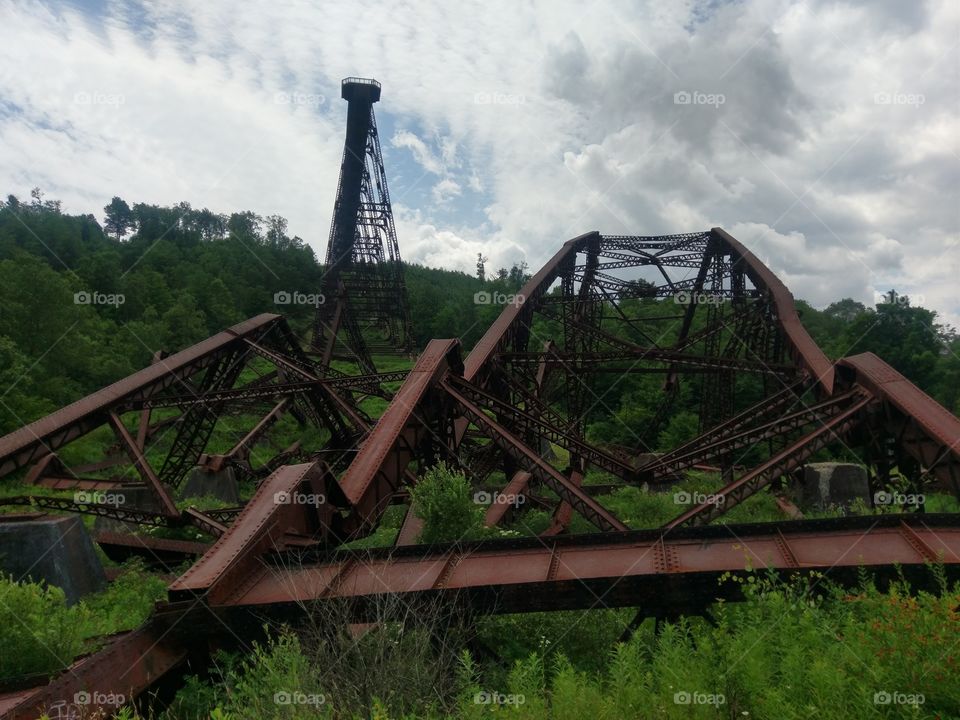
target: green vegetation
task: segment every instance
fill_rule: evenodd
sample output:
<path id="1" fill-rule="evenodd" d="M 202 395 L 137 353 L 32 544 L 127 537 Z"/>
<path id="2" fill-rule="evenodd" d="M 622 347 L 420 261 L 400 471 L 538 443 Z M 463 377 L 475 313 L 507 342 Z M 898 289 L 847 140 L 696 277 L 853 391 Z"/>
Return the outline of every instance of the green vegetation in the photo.
<path id="1" fill-rule="evenodd" d="M 15 582 L 12 577 L 0 577 L 0 682 L 32 675 L 50 674 L 61 670 L 83 651 L 95 649 L 97 638 L 139 626 L 149 616 L 155 602 L 166 596 L 166 582 L 160 577 L 148 572 L 138 562 L 130 562 L 104 591 L 87 597 L 74 606 L 67 606 L 64 594 L 60 588 L 27 581 Z"/>
<path id="2" fill-rule="evenodd" d="M 442 461 L 424 472 L 410 492 L 416 513 L 424 522 L 419 541 L 426 544 L 442 542 L 455 542 L 477 534 L 480 530 L 483 514 L 473 497 L 474 492 L 464 475 L 454 471 Z"/>
<path id="3" fill-rule="evenodd" d="M 360 672 L 347 661 L 341 666 L 320 661 L 329 650 L 316 650 L 310 638 L 280 628 L 244 658 L 221 656 L 211 679 L 190 678 L 166 713 L 167 718 L 273 719 L 290 718 L 416 718 L 421 719 L 507 717 L 535 720 L 651 718 L 744 718 L 764 720 L 879 718 L 955 718 L 960 716 L 960 686 L 952 676 L 960 655 L 955 639 L 960 628 L 960 586 L 948 587 L 938 566 L 930 566 L 940 592 L 911 594 L 902 582 L 881 593 L 866 578 L 855 591 L 844 590 L 821 576 L 783 581 L 755 572 L 721 578 L 721 584 L 735 583 L 744 595 L 744 602 L 714 604 L 708 619 L 690 618 L 655 629 L 651 621 L 642 625 L 624 642 L 614 642 L 629 620 L 629 614 L 610 614 L 599 624 L 591 623 L 591 612 L 556 618 L 563 623 L 548 629 L 553 637 L 579 636 L 562 651 L 546 643 L 519 658 L 510 653 L 513 637 L 543 625 L 502 621 L 499 638 L 482 632 L 484 639 L 508 650 L 506 662 L 482 661 L 466 650 L 456 654 L 456 662 L 442 662 L 443 680 L 428 672 L 428 642 L 397 634 L 397 626 L 382 623 L 357 640 L 344 638 L 334 642 L 339 650 L 351 642 L 367 663 Z M 435 661 L 446 651 L 434 649 Z"/>
<path id="4" fill-rule="evenodd" d="M 10 577 L 0 577 L 0 625 L 3 629 L 3 637 L 0 646 L 0 679 L 9 679 L 51 672 L 62 669 L 81 651 L 83 640 L 82 626 L 89 616 L 82 604 L 67 608 L 64 594 L 61 588 L 28 582 L 17 583 Z"/>
<path id="5" fill-rule="evenodd" d="M 101 228 L 93 217 L 62 214 L 58 202 L 45 200 L 38 189 L 29 203 L 10 196 L 0 207 L 0 348 L 0 385 L 8 391 L 0 405 L 0 436 L 147 365 L 156 350 L 176 351 L 261 312 L 284 313 L 295 330 L 305 336 L 314 308 L 304 305 L 276 305 L 273 294 L 280 292 L 318 292 L 323 271 L 312 249 L 297 237 L 288 237 L 284 218 L 240 212 L 225 216 L 184 203 L 166 208 L 135 202 L 124 218 Z M 477 278 L 460 273 L 408 265 L 406 272 L 417 342 L 423 344 L 433 337 L 460 337 L 470 347 L 500 309 L 492 305 L 474 305 L 474 294 L 485 286 Z M 511 281 L 506 270 L 503 279 L 485 284 L 505 291 Z M 117 197 L 108 208 L 108 219 L 126 204 Z"/>

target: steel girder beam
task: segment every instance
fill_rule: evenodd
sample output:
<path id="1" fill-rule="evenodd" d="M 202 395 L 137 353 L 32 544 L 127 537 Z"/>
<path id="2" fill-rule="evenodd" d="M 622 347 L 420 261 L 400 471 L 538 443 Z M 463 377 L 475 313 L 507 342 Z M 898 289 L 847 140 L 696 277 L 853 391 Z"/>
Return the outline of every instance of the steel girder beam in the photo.
<path id="1" fill-rule="evenodd" d="M 919 462 L 925 474 L 935 477 L 940 487 L 951 491 L 960 499 L 960 420 L 873 353 L 864 353 L 838 361 L 839 370 L 846 382 L 854 382 L 868 388 L 882 404 L 884 421 L 887 429 L 905 452 Z"/>
<path id="2" fill-rule="evenodd" d="M 730 453 L 774 437 L 784 436 L 812 423 L 831 416 L 838 406 L 845 404 L 849 398 L 845 396 L 836 396 L 823 402 L 791 412 L 776 419 L 764 422 L 757 422 L 737 431 L 712 440 L 703 439 L 685 453 L 658 458 L 643 468 L 642 473 L 651 472 L 653 481 L 677 474 L 683 470 L 724 457 Z"/>
<path id="3" fill-rule="evenodd" d="M 79 692 L 123 693 L 129 701 L 186 658 L 182 634 L 190 631 L 194 642 L 212 633 L 239 632 L 272 616 L 286 621 L 305 614 L 314 602 L 347 601 L 356 620 L 368 619 L 367 608 L 385 607 L 377 597 L 397 594 L 409 604 L 420 598 L 461 603 L 481 612 L 503 613 L 640 606 L 654 614 L 669 610 L 678 613 L 701 613 L 719 599 L 738 600 L 738 583 L 717 584 L 720 577 L 764 568 L 782 575 L 829 572 L 832 580 L 855 587 L 865 566 L 889 582 L 905 577 L 920 584 L 929 583 L 929 562 L 940 561 L 950 582 L 960 577 L 960 516 L 950 515 L 860 517 L 733 526 L 713 526 L 490 541 L 358 551 L 294 550 L 269 541 L 277 513 L 258 505 L 228 541 L 223 538 L 200 560 L 198 572 L 185 574 L 174 585 L 173 599 L 147 627 L 116 639 L 115 644 L 78 663 L 48 685 L 6 699 L 16 718 L 27 718 Z M 199 595 L 205 602 L 190 615 L 181 609 Z M 166 634 L 165 629 L 180 624 L 181 634 Z M 219 620 L 208 629 L 211 610 Z"/>
<path id="4" fill-rule="evenodd" d="M 118 414 L 110 410 L 109 417 L 110 423 L 123 446 L 141 477 L 150 488 L 160 504 L 161 510 L 167 517 L 177 517 L 180 513 L 162 480 L 153 469 L 141 448 L 127 430 Z"/>
<path id="5" fill-rule="evenodd" d="M 567 363 L 571 365 L 584 364 L 596 365 L 617 361 L 648 362 L 657 362 L 670 363 L 670 367 L 659 369 L 660 372 L 679 372 L 674 366 L 684 367 L 683 372 L 687 371 L 687 366 L 717 372 L 736 371 L 779 376 L 796 374 L 796 369 L 787 365 L 764 362 L 734 357 L 708 356 L 665 349 L 632 346 L 622 341 L 618 343 L 623 349 L 590 352 L 586 353 L 568 353 L 558 351 L 551 354 L 557 364 Z M 516 353 L 508 352 L 501 356 L 503 360 L 518 364 L 534 365 L 540 361 L 543 353 Z M 582 327 L 587 332 L 587 325 Z"/>
<path id="6" fill-rule="evenodd" d="M 262 336 L 282 320 L 278 314 L 262 314 L 238 324 L 193 346 L 159 361 L 140 371 L 1 438 L 0 443 L 0 477 L 35 461 L 108 422 L 109 410 L 153 396 L 217 362 L 225 354 L 229 354 L 246 338 Z"/>
<path id="7" fill-rule="evenodd" d="M 777 415 L 784 406 L 798 402 L 806 387 L 806 382 L 802 380 L 786 386 L 778 392 L 767 397 L 737 415 L 710 429 L 706 432 L 672 450 L 653 459 L 640 467 L 638 471 L 646 480 L 650 479 L 646 474 L 660 467 L 668 465 L 678 458 L 691 456 L 697 452 L 699 448 L 708 446 L 732 437 Z"/>
<path id="8" fill-rule="evenodd" d="M 340 480 L 340 486 L 351 511 L 345 531 L 353 534 L 369 529 L 389 503 L 392 496 L 399 487 L 409 464 L 415 460 L 431 462 L 436 458 L 424 456 L 424 451 L 434 454 L 438 444 L 452 445 L 453 440 L 445 427 L 451 419 L 438 383 L 446 373 L 462 374 L 458 340 L 433 340 L 424 351 L 380 419 L 359 447 L 357 454 Z"/>
<path id="9" fill-rule="evenodd" d="M 357 376 L 326 377 L 313 381 L 307 381 L 264 384 L 206 393 L 200 397 L 193 395 L 161 396 L 147 399 L 139 403 L 133 403 L 127 409 L 174 407 L 184 408 L 199 404 L 224 403 L 241 403 L 271 400 L 275 398 L 293 395 L 302 395 L 314 390 L 320 385 L 324 385 L 335 391 L 361 390 L 370 394 L 384 394 L 381 389 L 376 393 L 370 392 L 382 383 L 402 382 L 407 375 L 407 371 L 399 371 Z"/>
<path id="10" fill-rule="evenodd" d="M 491 503 L 485 514 L 483 524 L 487 527 L 493 527 L 503 521 L 511 509 L 515 508 L 520 504 L 515 500 L 525 494 L 532 476 L 529 472 L 518 471 L 499 495 L 491 495 Z M 515 498 L 512 503 L 509 498 Z"/>
<path id="11" fill-rule="evenodd" d="M 222 454 L 202 454 L 198 459 L 198 464 L 210 472 L 218 472 L 227 464 L 240 464 L 248 472 L 252 472 L 249 459 L 253 447 L 263 436 L 280 418 L 293 402 L 292 398 L 288 396 L 282 399 L 249 431 L 229 450 Z"/>
<path id="12" fill-rule="evenodd" d="M 782 281 L 737 240 L 717 226 L 710 231 L 712 235 L 720 240 L 725 250 L 729 252 L 734 259 L 743 263 L 743 270 L 757 288 L 768 293 L 773 303 L 776 319 L 785 338 L 787 351 L 796 363 L 806 371 L 821 395 L 829 395 L 833 389 L 834 371 L 833 366 L 823 351 L 816 344 L 801 323 L 793 301 L 793 297 Z"/>
<path id="13" fill-rule="evenodd" d="M 273 363 L 279 368 L 303 381 L 314 383 L 316 387 L 314 391 L 305 393 L 318 425 L 329 429 L 335 443 L 341 446 L 349 445 L 353 436 L 364 431 L 368 426 L 368 419 L 360 415 L 358 410 L 336 393 L 322 383 L 318 377 L 305 367 L 306 363 L 297 361 L 280 353 L 248 340 L 247 343 L 252 351 Z"/>
<path id="14" fill-rule="evenodd" d="M 838 398 L 829 409 L 837 410 L 833 414 L 816 420 L 818 426 L 769 459 L 718 491 L 711 498 L 683 513 L 665 525 L 666 528 L 707 523 L 754 494 L 785 473 L 799 466 L 816 451 L 845 436 L 861 421 L 859 415 L 869 403 L 876 402 L 871 394 L 859 388 Z"/>
<path id="15" fill-rule="evenodd" d="M 331 489 L 331 475 L 328 468 L 318 463 L 285 466 L 265 480 L 231 525 L 201 559 L 169 586 L 169 594 L 172 601 L 202 597 L 211 604 L 223 603 L 262 569 L 261 559 L 265 553 L 282 549 L 298 537 L 308 542 L 330 526 L 333 509 L 328 500 Z M 322 502 L 297 502 L 297 496 L 322 498 Z"/>
<path id="16" fill-rule="evenodd" d="M 34 720 L 39 717 L 62 718 L 95 717 L 98 713 L 113 714 L 123 705 L 130 702 L 167 673 L 186 660 L 187 652 L 183 646 L 164 633 L 157 623 L 151 622 L 144 627 L 115 637 L 100 651 L 78 661 L 47 685 L 22 692 L 0 704 L 1 717 L 10 720 Z"/>
<path id="17" fill-rule="evenodd" d="M 487 416 L 483 411 L 450 382 L 443 382 L 443 388 L 452 399 L 462 414 L 489 437 L 502 450 L 509 455 L 535 478 L 549 487 L 593 525 L 602 531 L 625 530 L 626 526 L 610 512 L 576 485 L 539 457 L 539 452 L 532 450 L 501 425 Z"/>
<path id="18" fill-rule="evenodd" d="M 656 530 L 489 541 L 443 546 L 417 546 L 368 551 L 307 554 L 273 559 L 273 568 L 229 599 L 229 605 L 269 611 L 269 606 L 295 606 L 317 600 L 353 600 L 361 617 L 363 604 L 381 595 L 396 594 L 411 602 L 418 596 L 447 596 L 488 612 L 502 613 L 602 607 L 641 606 L 700 612 L 726 593 L 716 582 L 721 574 L 767 568 L 785 575 L 798 572 L 829 572 L 834 579 L 856 585 L 858 570 L 866 566 L 896 577 L 895 563 L 914 578 L 928 572 L 930 558 L 941 558 L 950 577 L 960 577 L 960 519 L 955 515 L 925 516 L 905 515 L 673 529 L 666 532 Z"/>
<path id="19" fill-rule="evenodd" d="M 121 563 L 132 557 L 140 557 L 148 566 L 161 569 L 166 572 L 171 572 L 182 566 L 184 562 L 194 560 L 207 552 L 211 545 L 203 542 L 178 540 L 126 533 L 107 532 L 101 531 L 94 534 L 94 540 L 111 560 Z"/>
<path id="20" fill-rule="evenodd" d="M 464 378 L 474 384 L 484 388 L 496 356 L 507 349 L 524 324 L 530 322 L 534 307 L 547 292 L 559 276 L 561 265 L 582 249 L 588 240 L 601 237 L 598 232 L 590 232 L 568 241 L 563 246 L 523 287 L 520 292 L 524 299 L 523 303 L 506 306 L 499 316 L 484 334 L 464 361 Z"/>
<path id="21" fill-rule="evenodd" d="M 448 380 L 461 392 L 479 406 L 492 410 L 496 415 L 499 423 L 510 428 L 511 432 L 517 436 L 534 435 L 544 438 L 587 460 L 590 464 L 607 471 L 627 482 L 633 482 L 636 478 L 636 470 L 627 463 L 587 443 L 568 431 L 561 429 L 539 416 L 522 410 L 462 380 L 452 378 Z"/>
<path id="22" fill-rule="evenodd" d="M 541 533 L 542 538 L 557 535 L 566 531 L 572 519 L 573 508 L 567 501 L 561 501 L 554 509 L 550 525 L 546 530 Z M 569 471 L 569 478 L 571 483 L 579 488 L 583 486 L 584 472 L 580 469 L 572 467 Z"/>
<path id="23" fill-rule="evenodd" d="M 162 510 L 152 510 L 92 502 L 79 502 L 63 498 L 43 496 L 13 496 L 0 498 L 0 505 L 19 506 L 28 506 L 51 510 L 103 517 L 127 523 L 160 527 L 182 525 L 181 516 L 173 517 L 166 515 Z"/>
<path id="24" fill-rule="evenodd" d="M 177 432 L 173 442 L 158 473 L 161 482 L 173 487 L 178 487 L 186 474 L 196 463 L 203 449 L 209 441 L 223 408 L 222 403 L 204 404 L 190 406 L 183 414 L 176 424 Z M 246 348 L 241 348 L 223 356 L 206 371 L 197 394 L 202 395 L 209 391 L 230 388 L 236 381 L 243 369 L 247 356 Z"/>

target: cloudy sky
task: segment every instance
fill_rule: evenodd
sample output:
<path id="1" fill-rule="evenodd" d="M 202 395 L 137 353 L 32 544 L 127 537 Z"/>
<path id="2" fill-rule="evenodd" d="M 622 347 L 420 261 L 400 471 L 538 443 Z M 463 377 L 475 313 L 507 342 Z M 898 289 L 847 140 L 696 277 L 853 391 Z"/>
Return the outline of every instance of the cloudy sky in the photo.
<path id="1" fill-rule="evenodd" d="M 294 233 L 324 253 L 342 148 L 346 103 L 339 98 L 339 80 L 347 75 L 374 77 L 384 84 L 377 114 L 404 259 L 472 272 L 478 251 L 496 268 L 523 259 L 536 268 L 566 239 L 592 229 L 611 234 L 686 232 L 722 225 L 782 276 L 795 295 L 820 306 L 847 295 L 866 302 L 891 287 L 917 297 L 960 326 L 960 123 L 960 2 L 952 0 L 605 2 L 351 2 L 243 3 L 233 0 L 51 3 L 0 1 L 0 192 L 25 196 L 37 185 L 71 212 L 97 212 L 116 194 L 130 201 L 171 204 L 182 200 L 223 213 L 244 209 L 286 216 Z"/>

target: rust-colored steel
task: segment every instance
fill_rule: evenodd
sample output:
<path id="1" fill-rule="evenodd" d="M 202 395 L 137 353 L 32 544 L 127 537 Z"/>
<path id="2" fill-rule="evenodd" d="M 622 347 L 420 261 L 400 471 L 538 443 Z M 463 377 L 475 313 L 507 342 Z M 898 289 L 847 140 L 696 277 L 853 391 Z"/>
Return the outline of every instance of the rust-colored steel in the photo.
<path id="1" fill-rule="evenodd" d="M 376 425 L 361 445 L 356 456 L 340 480 L 340 487 L 356 518 L 351 531 L 370 525 L 386 507 L 398 487 L 409 462 L 414 459 L 421 436 L 432 433 L 427 420 L 429 402 L 437 402 L 432 396 L 438 383 L 447 372 L 460 373 L 462 366 L 459 356 L 459 342 L 455 340 L 432 340 L 424 351 Z"/>
<path id="2" fill-rule="evenodd" d="M 266 552 L 283 548 L 289 534 L 309 537 L 319 529 L 321 508 L 327 506 L 323 490 L 325 470 L 316 463 L 283 466 L 261 484 L 257 491 L 231 525 L 203 557 L 168 587 L 172 601 L 202 595 L 212 602 L 223 601 L 261 568 L 261 558 Z M 313 495 L 316 502 L 299 501 L 300 496 L 308 498 Z M 324 496 L 322 502 L 314 496 Z"/>
<path id="3" fill-rule="evenodd" d="M 444 388 L 460 409 L 473 423 L 489 433 L 492 441 L 516 460 L 528 466 L 531 473 L 540 481 L 546 484 L 566 502 L 572 506 L 598 529 L 605 531 L 614 531 L 625 530 L 626 526 L 614 515 L 586 493 L 581 488 L 542 459 L 538 453 L 525 445 L 505 428 L 487 416 L 482 410 L 463 395 L 451 384 L 445 384 Z"/>
<path id="4" fill-rule="evenodd" d="M 485 527 L 492 527 L 500 523 L 507 515 L 511 509 L 523 504 L 525 500 L 524 495 L 532 475 L 525 471 L 518 471 L 504 489 L 502 493 L 493 494 L 488 493 L 490 505 L 485 514 L 484 523 Z"/>
<path id="5" fill-rule="evenodd" d="M 239 461 L 245 464 L 249 469 L 249 458 L 252 448 L 258 441 L 280 418 L 288 409 L 293 399 L 288 396 L 282 399 L 247 433 L 229 450 L 223 454 L 211 454 L 205 453 L 200 456 L 198 464 L 211 472 L 219 472 L 225 465 Z"/>
<path id="6" fill-rule="evenodd" d="M 235 346 L 239 338 L 258 336 L 271 328 L 281 317 L 275 314 L 262 314 L 238 324 L 227 330 L 158 362 L 107 387 L 5 436 L 0 438 L 0 477 L 33 461 L 107 422 L 109 411 L 126 402 L 140 401 L 178 382 L 181 378 L 207 366 L 229 347 Z"/>
<path id="7" fill-rule="evenodd" d="M 853 370 L 855 382 L 869 389 L 885 405 L 888 430 L 900 439 L 901 446 L 921 464 L 923 468 L 935 476 L 943 487 L 960 495 L 960 420 L 876 355 L 868 352 L 840 360 L 838 364 L 842 370 Z"/>
<path id="8" fill-rule="evenodd" d="M 701 503 L 680 515 L 665 526 L 671 528 L 689 524 L 703 524 L 719 516 L 768 485 L 776 478 L 798 466 L 819 449 L 842 437 L 849 432 L 858 420 L 857 416 L 874 399 L 870 394 L 854 391 L 847 397 L 841 396 L 840 400 L 853 399 L 850 403 L 835 401 L 835 408 L 842 408 L 834 414 L 818 418 L 816 427 L 786 448 L 733 482 L 718 491 Z"/>
<path id="9" fill-rule="evenodd" d="M 482 387 L 485 383 L 485 377 L 480 377 L 490 370 L 489 363 L 496 354 L 504 349 L 514 325 L 525 315 L 529 316 L 529 303 L 535 302 L 546 293 L 557 278 L 561 264 L 584 247 L 589 240 L 599 239 L 599 232 L 593 231 L 567 241 L 557 253 L 527 282 L 518 294 L 524 298 L 522 303 L 507 305 L 498 317 L 477 343 L 464 361 L 464 378 Z"/>
<path id="10" fill-rule="evenodd" d="M 162 483 L 146 457 L 142 449 L 127 429 L 116 412 L 111 410 L 108 414 L 109 420 L 123 448 L 127 452 L 137 471 L 158 500 L 162 512 L 169 517 L 179 517 L 179 511 L 171 495 Z"/>
<path id="11" fill-rule="evenodd" d="M 304 394 L 318 389 L 321 384 L 337 391 L 348 390 L 361 390 L 373 393 L 383 383 L 401 382 L 406 376 L 406 370 L 368 375 L 333 377 L 325 377 L 321 379 L 298 382 L 256 384 L 251 386 L 236 388 L 208 393 L 200 397 L 193 395 L 166 395 L 144 399 L 142 402 L 130 403 L 131 409 L 167 407 L 177 407 L 184 408 L 199 404 L 227 402 L 238 403 L 272 399 L 278 397 Z M 375 393 L 380 395 L 382 390 Z"/>
<path id="12" fill-rule="evenodd" d="M 832 364 L 825 354 L 813 340 L 800 321 L 792 295 L 779 278 L 738 241 L 721 228 L 715 227 L 710 232 L 722 241 L 729 249 L 743 260 L 746 265 L 748 275 L 756 286 L 767 290 L 771 295 L 777 310 L 777 319 L 789 341 L 792 356 L 805 369 L 824 395 L 833 393 L 834 369 Z"/>
<path id="13" fill-rule="evenodd" d="M 407 510 L 402 524 L 395 541 L 395 546 L 400 546 L 415 545 L 423 528 L 424 524 L 423 520 L 418 516 L 412 503 Z"/>
<path id="14" fill-rule="evenodd" d="M 495 612 L 622 606 L 708 604 L 721 592 L 715 579 L 724 572 L 741 573 L 749 569 L 823 571 L 835 577 L 850 569 L 855 583 L 857 568 L 899 565 L 924 570 L 931 554 L 941 559 L 952 576 L 960 572 L 960 517 L 904 515 L 677 529 L 665 532 L 647 530 L 616 533 L 484 542 L 436 548 L 423 546 L 367 552 L 339 552 L 302 566 L 280 562 L 229 602 L 238 606 L 298 603 L 323 598 L 361 598 L 391 593 L 406 595 L 443 591 L 477 601 Z"/>
<path id="15" fill-rule="evenodd" d="M 42 715 L 52 718 L 96 717 L 100 713 L 111 714 L 137 696 L 161 677 L 185 660 L 188 652 L 152 622 L 142 628 L 116 637 L 97 653 L 79 660 L 47 685 L 0 700 L 0 712 L 5 720 L 35 720 Z"/>
<path id="16" fill-rule="evenodd" d="M 145 560 L 148 565 L 157 566 L 168 571 L 180 566 L 184 561 L 197 559 L 211 548 L 209 543 L 161 538 L 144 535 L 100 531 L 94 535 L 94 539 L 108 557 L 115 562 L 123 562 L 131 557 L 139 557 Z"/>

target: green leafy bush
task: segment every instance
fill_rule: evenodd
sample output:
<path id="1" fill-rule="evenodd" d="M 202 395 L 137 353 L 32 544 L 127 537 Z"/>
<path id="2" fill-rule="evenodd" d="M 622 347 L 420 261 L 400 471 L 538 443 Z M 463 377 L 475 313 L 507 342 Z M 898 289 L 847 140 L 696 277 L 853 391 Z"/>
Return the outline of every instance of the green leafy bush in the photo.
<path id="1" fill-rule="evenodd" d="M 425 522 L 419 540 L 424 543 L 455 542 L 480 533 L 482 521 L 482 509 L 474 501 L 471 486 L 462 473 L 456 472 L 442 462 L 425 471 L 411 492 L 412 499 L 416 514 Z"/>
<path id="2" fill-rule="evenodd" d="M 32 582 L 15 582 L 11 576 L 0 576 L 0 680 L 8 680 L 36 674 L 53 673 L 69 665 L 80 651 L 83 643 L 85 623 L 89 620 L 89 610 L 81 604 L 71 607 L 67 606 L 64 593 L 60 588 Z"/>

